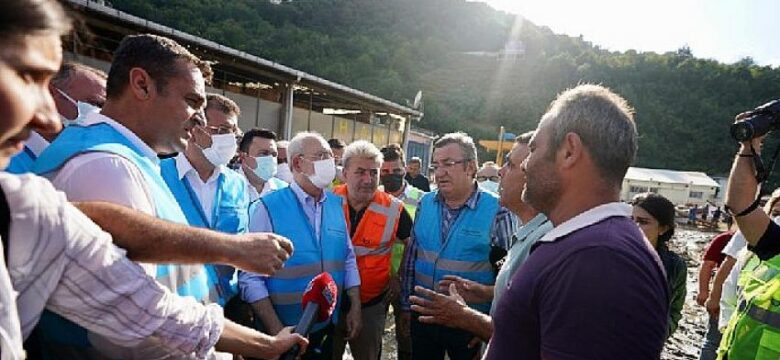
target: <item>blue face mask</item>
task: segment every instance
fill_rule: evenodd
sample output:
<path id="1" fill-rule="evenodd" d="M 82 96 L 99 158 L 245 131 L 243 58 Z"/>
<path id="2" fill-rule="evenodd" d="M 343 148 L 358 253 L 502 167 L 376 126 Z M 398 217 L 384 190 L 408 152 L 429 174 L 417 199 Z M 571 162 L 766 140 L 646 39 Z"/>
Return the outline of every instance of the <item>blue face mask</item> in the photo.
<path id="1" fill-rule="evenodd" d="M 488 180 L 478 183 L 480 187 L 484 190 L 492 192 L 498 194 L 499 188 L 499 183 L 494 181 Z"/>
<path id="2" fill-rule="evenodd" d="M 83 122 L 87 115 L 91 113 L 100 111 L 100 108 L 91 104 L 81 101 L 76 101 L 60 89 L 55 88 L 63 97 L 74 105 L 77 109 L 77 114 L 76 118 L 72 119 L 68 119 L 61 115 L 60 116 L 63 126 L 77 125 Z"/>
<path id="3" fill-rule="evenodd" d="M 275 175 L 277 171 L 277 161 L 276 157 L 268 155 L 266 156 L 254 157 L 257 166 L 253 170 L 254 174 L 266 181 L 267 181 Z"/>

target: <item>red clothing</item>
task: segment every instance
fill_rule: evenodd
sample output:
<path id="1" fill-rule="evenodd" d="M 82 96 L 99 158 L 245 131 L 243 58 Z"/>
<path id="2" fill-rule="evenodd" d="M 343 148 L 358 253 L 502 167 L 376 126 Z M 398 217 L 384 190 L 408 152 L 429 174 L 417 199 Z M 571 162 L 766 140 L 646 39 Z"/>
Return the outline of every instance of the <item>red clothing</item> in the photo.
<path id="1" fill-rule="evenodd" d="M 728 243 L 734 234 L 731 230 L 718 235 L 713 238 L 705 251 L 703 257 L 703 261 L 712 261 L 716 262 L 719 266 L 724 260 L 726 255 L 721 252 Z"/>

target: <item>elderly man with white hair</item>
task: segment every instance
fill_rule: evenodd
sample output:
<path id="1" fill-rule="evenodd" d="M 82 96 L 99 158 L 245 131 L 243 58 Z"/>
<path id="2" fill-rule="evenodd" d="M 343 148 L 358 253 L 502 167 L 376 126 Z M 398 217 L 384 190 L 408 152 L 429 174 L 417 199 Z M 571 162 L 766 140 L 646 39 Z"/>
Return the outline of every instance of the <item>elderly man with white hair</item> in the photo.
<path id="1" fill-rule="evenodd" d="M 345 147 L 342 157 L 344 184 L 334 187 L 333 192 L 344 199 L 343 209 L 344 215 L 347 220 L 347 227 L 355 249 L 361 279 L 360 302 L 345 302 L 342 310 L 362 308 L 362 322 L 360 331 L 354 328 L 349 329 L 349 320 L 338 323 L 334 340 L 334 359 L 341 359 L 347 340 L 356 359 L 379 359 L 382 346 L 382 337 L 387 310 L 386 301 L 390 284 L 392 247 L 397 239 L 405 241 L 409 238 L 412 225 L 412 219 L 403 207 L 403 203 L 392 195 L 378 190 L 380 169 L 383 161 L 382 153 L 372 143 L 362 141 L 356 141 Z"/>
<path id="2" fill-rule="evenodd" d="M 294 180 L 289 187 L 262 196 L 250 212 L 249 232 L 272 232 L 285 235 L 292 241 L 295 251 L 282 269 L 271 277 L 253 273 L 239 273 L 239 286 L 242 299 L 250 304 L 268 334 L 276 334 L 285 326 L 296 325 L 302 316 L 302 296 L 309 281 L 321 272 L 328 272 L 334 279 L 341 294 L 345 290 L 350 302 L 360 304 L 360 278 L 355 257 L 342 207 L 342 198 L 325 190 L 334 179 L 336 170 L 332 152 L 324 138 L 317 133 L 300 132 L 291 140 L 287 149 L 287 155 Z M 309 337 L 311 344 L 303 359 L 330 359 L 333 352 L 332 335 L 335 321 L 339 318 L 339 303 L 331 320 L 315 324 Z M 360 329 L 361 317 L 361 306 L 353 306 L 346 317 L 346 325 L 350 336 L 356 336 Z"/>

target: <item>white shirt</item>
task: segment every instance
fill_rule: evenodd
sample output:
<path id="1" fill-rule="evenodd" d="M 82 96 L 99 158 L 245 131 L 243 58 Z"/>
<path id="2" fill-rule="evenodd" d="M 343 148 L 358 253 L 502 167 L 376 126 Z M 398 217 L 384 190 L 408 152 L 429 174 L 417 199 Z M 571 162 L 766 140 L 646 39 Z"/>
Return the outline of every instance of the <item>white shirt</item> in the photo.
<path id="1" fill-rule="evenodd" d="M 211 176 L 205 182 L 201 180 L 200 176 L 183 153 L 179 153 L 175 158 L 178 175 L 180 180 L 186 178 L 192 190 L 196 195 L 208 222 L 211 223 L 212 221 L 214 205 L 214 200 L 216 196 L 219 176 L 224 171 L 231 171 L 224 166 L 220 166 L 216 167 Z"/>
<path id="2" fill-rule="evenodd" d="M 550 242 L 574 232 L 599 222 L 607 218 L 615 216 L 630 217 L 632 213 L 632 206 L 628 204 L 620 202 L 614 202 L 600 205 L 583 212 L 572 218 L 556 226 L 537 241 L 544 242 Z"/>
<path id="3" fill-rule="evenodd" d="M 747 262 L 747 243 L 745 238 L 741 231 L 737 231 L 722 251 L 722 253 L 738 261 L 735 264 L 722 286 L 721 298 L 719 302 L 720 306 L 720 313 L 718 323 L 718 328 L 722 329 L 727 326 L 730 318 L 736 308 L 738 296 L 738 280 L 741 270 Z"/>
<path id="4" fill-rule="evenodd" d="M 239 171 L 245 181 L 246 187 L 246 192 L 248 195 L 250 203 L 258 199 L 262 196 L 268 193 L 273 191 L 278 190 L 278 187 L 274 186 L 271 181 L 265 181 L 261 192 L 258 192 L 255 186 L 250 183 L 248 178 L 242 167 Z"/>
<path id="5" fill-rule="evenodd" d="M 153 198 L 143 175 L 136 165 L 129 160 L 121 156 L 105 152 L 92 152 L 75 156 L 69 160 L 57 171 L 53 174 L 43 174 L 52 181 L 56 188 L 66 193 L 70 201 L 105 201 L 121 205 L 155 216 L 156 214 Z M 156 153 L 134 133 L 119 123 L 99 113 L 95 112 L 88 114 L 84 121 L 84 126 L 100 123 L 108 124 L 126 138 L 141 151 L 142 155 L 152 160 L 154 164 L 160 164 Z"/>
<path id="6" fill-rule="evenodd" d="M 38 133 L 32 130 L 28 139 L 26 140 L 25 145 L 36 157 L 40 155 L 49 145 L 50 143 Z"/>
<path id="7" fill-rule="evenodd" d="M 1 343 L 3 358 L 13 349 L 21 347 L 20 339 L 12 334 L 22 334 L 28 336 L 38 321 L 44 308 L 59 314 L 91 331 L 117 343 L 135 345 L 150 337 L 178 352 L 200 358 L 208 355 L 221 335 L 224 321 L 221 308 L 217 305 L 204 306 L 189 298 L 182 298 L 170 292 L 145 273 L 138 265 L 126 258 L 125 251 L 113 245 L 111 237 L 70 204 L 62 193 L 58 192 L 45 179 L 29 174 L 18 176 L 1 172 L 0 185 L 6 195 L 11 211 L 11 218 L 8 272 L 13 289 L 18 292 L 15 302 L 4 299 L 0 308 L 0 325 L 4 334 L 10 334 L 14 342 L 9 350 L 4 339 Z M 18 313 L 18 328 L 7 328 L 13 326 L 14 310 Z M 7 285 L 7 278 L 0 272 L 0 286 Z M 2 288 L 3 297 L 13 297 L 13 293 Z"/>

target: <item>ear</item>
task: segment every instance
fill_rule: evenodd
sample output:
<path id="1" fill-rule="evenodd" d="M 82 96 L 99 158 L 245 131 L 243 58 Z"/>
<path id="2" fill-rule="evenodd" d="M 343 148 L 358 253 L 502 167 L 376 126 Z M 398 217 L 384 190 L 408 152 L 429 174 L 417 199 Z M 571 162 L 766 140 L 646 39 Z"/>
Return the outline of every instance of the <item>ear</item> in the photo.
<path id="1" fill-rule="evenodd" d="M 658 234 L 659 236 L 663 235 L 671 229 L 671 227 L 667 225 L 659 225 L 659 230 Z"/>
<path id="2" fill-rule="evenodd" d="M 477 161 L 475 160 L 469 160 L 467 164 L 466 170 L 474 179 L 476 176 L 476 174 L 478 171 Z"/>
<path id="3" fill-rule="evenodd" d="M 570 132 L 566 134 L 561 145 L 561 147 L 558 151 L 558 155 L 564 168 L 572 168 L 581 158 L 583 156 L 584 146 L 581 139 L 578 134 Z"/>
<path id="4" fill-rule="evenodd" d="M 154 85 L 153 81 L 147 72 L 143 69 L 135 67 L 131 69 L 129 73 L 129 88 L 134 97 L 139 100 L 146 100 L 150 98 L 151 94 L 154 90 Z"/>
<path id="5" fill-rule="evenodd" d="M 302 158 L 301 156 L 295 156 L 291 158 L 288 158 L 288 163 L 290 164 L 290 168 L 292 172 L 302 172 L 301 166 Z"/>

